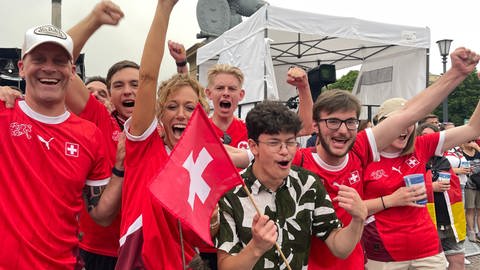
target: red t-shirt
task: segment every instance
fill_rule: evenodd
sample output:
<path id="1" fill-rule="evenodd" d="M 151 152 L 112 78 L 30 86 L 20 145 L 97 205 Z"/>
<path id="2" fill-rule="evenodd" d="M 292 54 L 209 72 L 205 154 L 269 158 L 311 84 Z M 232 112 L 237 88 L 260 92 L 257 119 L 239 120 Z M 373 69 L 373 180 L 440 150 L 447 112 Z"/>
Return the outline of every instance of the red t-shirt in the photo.
<path id="1" fill-rule="evenodd" d="M 110 226 L 104 227 L 97 224 L 88 214 L 85 207 L 80 216 L 80 234 L 82 235 L 80 243 L 80 247 L 85 250 L 92 253 L 109 256 L 116 257 L 118 253 L 119 246 L 120 214 L 116 217 Z M 110 165 L 112 168 L 115 163 L 117 145 L 121 131 L 116 121 L 109 113 L 103 104 L 98 101 L 92 94 L 90 97 L 83 111 L 79 116 L 94 123 L 102 131 L 103 137 L 103 142 L 107 147 L 109 155 Z"/>
<path id="2" fill-rule="evenodd" d="M 436 229 L 426 207 L 417 207 L 403 206 L 389 208 L 375 214 L 368 218 L 363 235 L 363 242 L 367 257 L 373 260 L 386 262 L 412 260 L 432 256 L 441 252 L 441 247 Z M 364 175 L 364 193 L 365 199 L 370 199 L 391 194 L 399 188 L 405 186 L 403 176 L 418 173 L 425 174 L 427 161 L 434 155 L 442 155 L 444 132 L 430 134 L 416 137 L 414 153 L 402 156 L 382 153 L 380 162 L 369 163 Z"/>
<path id="3" fill-rule="evenodd" d="M 248 149 L 248 135 L 245 123 L 243 120 L 234 117 L 232 122 L 229 126 L 226 132 L 231 138 L 230 146 L 237 148 L 244 149 Z M 215 132 L 219 138 L 224 138 L 224 132 L 214 124 L 212 118 L 208 118 L 213 127 Z"/>
<path id="4" fill-rule="evenodd" d="M 153 196 L 149 190 L 149 186 L 151 182 L 164 166 L 167 161 L 169 155 L 162 139 L 157 131 L 157 120 L 153 121 L 149 128 L 141 136 L 134 136 L 128 133 L 130 122 L 130 118 L 125 124 L 125 132 L 127 136 L 126 146 L 125 169 L 122 197 L 122 217 L 120 231 L 120 249 L 117 265 L 118 269 L 133 269 L 140 266 L 150 269 L 159 269 L 174 270 L 181 268 L 181 252 L 177 219 L 168 213 Z M 184 240 L 187 264 L 194 254 L 194 250 Z M 183 227 L 184 239 L 188 239 L 188 235 L 193 233 Z M 176 188 L 172 187 L 172 193 Z"/>
<path id="5" fill-rule="evenodd" d="M 108 183 L 111 170 L 100 130 L 93 124 L 67 112 L 58 117 L 49 117 L 36 113 L 23 101 L 18 101 L 13 109 L 5 109 L 4 102 L 0 103 L 0 145 L 0 158 L 1 162 L 0 177 L 2 184 L 0 190 L 0 234 L 1 238 L 0 251 L 0 269 L 73 269 L 77 263 L 78 245 L 78 223 L 77 218 L 84 205 L 82 194 L 84 186 L 102 186 Z"/>
<path id="6" fill-rule="evenodd" d="M 298 150 L 294 159 L 293 164 L 298 165 L 315 173 L 321 178 L 326 189 L 331 199 L 335 198 L 338 194 L 338 187 L 334 184 L 341 184 L 349 186 L 356 189 L 360 196 L 363 197 L 363 185 L 362 178 L 364 169 L 368 163 L 376 159 L 374 155 L 378 156 L 375 150 L 376 146 L 371 129 L 367 129 L 369 132 L 363 131 L 358 134 L 352 149 L 347 155 L 343 163 L 337 166 L 333 166 L 329 165 L 320 159 L 314 148 L 306 148 Z M 312 242 L 310 252 L 308 265 L 309 269 L 329 269 L 356 270 L 361 269 L 364 265 L 364 257 L 363 250 L 359 242 L 348 258 L 341 259 L 333 255 L 326 244 L 316 237 L 312 237 Z M 342 208 L 338 206 L 338 202 L 332 201 L 336 213 L 338 217 L 346 227 L 351 221 L 352 217 Z"/>

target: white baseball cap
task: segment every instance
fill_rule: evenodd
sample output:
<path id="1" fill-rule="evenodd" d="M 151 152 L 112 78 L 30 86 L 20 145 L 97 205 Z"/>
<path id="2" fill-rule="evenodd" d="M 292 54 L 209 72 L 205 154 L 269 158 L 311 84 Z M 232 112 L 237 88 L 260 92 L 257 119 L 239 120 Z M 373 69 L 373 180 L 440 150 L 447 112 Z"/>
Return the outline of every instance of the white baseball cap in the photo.
<path id="1" fill-rule="evenodd" d="M 50 42 L 59 45 L 65 49 L 71 59 L 73 59 L 73 41 L 71 37 L 66 33 L 60 29 L 52 25 L 41 25 L 27 30 L 22 48 L 22 53 L 21 57 L 24 58 L 27 53 L 28 53 L 39 45 Z"/>

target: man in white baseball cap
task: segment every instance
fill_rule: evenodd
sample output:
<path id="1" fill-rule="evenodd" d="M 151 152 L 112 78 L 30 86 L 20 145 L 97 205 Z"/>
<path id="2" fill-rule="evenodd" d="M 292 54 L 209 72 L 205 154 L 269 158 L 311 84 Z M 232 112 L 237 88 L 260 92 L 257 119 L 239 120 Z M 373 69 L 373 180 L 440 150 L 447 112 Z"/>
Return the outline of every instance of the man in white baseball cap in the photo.
<path id="1" fill-rule="evenodd" d="M 107 155 L 107 150 L 102 138 L 102 133 L 94 124 L 71 113 L 66 109 L 65 100 L 66 91 L 75 75 L 75 66 L 72 62 L 73 41 L 65 32 L 51 25 L 46 25 L 33 28 L 27 31 L 22 49 L 22 58 L 18 63 L 20 74 L 26 81 L 25 100 L 16 100 L 12 108 L 8 108 L 0 101 L 0 165 L 0 216 L 2 220 L 0 227 L 2 242 L 0 246 L 0 269 L 81 269 L 78 258 L 78 216 L 83 206 L 88 206 L 88 212 L 94 221 L 103 226 L 109 225 L 119 211 L 123 176 L 112 175 L 112 166 Z"/>
<path id="2" fill-rule="evenodd" d="M 32 50 L 38 46 L 45 43 L 54 43 L 61 46 L 66 50 L 69 55 L 70 59 L 72 59 L 73 46 L 73 42 L 70 36 L 61 30 L 56 27 L 52 25 L 44 25 L 29 29 L 25 34 L 25 38 L 22 49 L 22 58 Z"/>

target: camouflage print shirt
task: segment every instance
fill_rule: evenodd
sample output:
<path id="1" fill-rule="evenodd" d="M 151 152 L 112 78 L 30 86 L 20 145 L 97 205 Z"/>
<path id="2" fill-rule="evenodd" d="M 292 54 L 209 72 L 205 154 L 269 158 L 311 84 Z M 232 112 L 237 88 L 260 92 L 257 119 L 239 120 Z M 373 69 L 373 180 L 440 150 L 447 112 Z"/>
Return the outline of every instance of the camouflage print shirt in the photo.
<path id="1" fill-rule="evenodd" d="M 288 261 L 292 269 L 307 269 L 311 235 L 315 235 L 324 241 L 334 229 L 342 226 L 335 213 L 330 199 L 323 185 L 316 175 L 302 168 L 292 166 L 289 174 L 286 178 L 283 185 L 275 192 L 268 189 L 256 178 L 252 171 L 252 164 L 243 172 L 242 176 L 260 211 L 269 216 L 277 225 L 279 232 L 277 242 Z M 220 201 L 220 228 L 215 240 L 216 246 L 221 250 L 234 255 L 240 252 L 252 238 L 251 229 L 252 221 L 256 211 L 243 188 L 238 186 L 227 193 Z M 288 269 L 274 246 L 261 257 L 253 269 Z"/>

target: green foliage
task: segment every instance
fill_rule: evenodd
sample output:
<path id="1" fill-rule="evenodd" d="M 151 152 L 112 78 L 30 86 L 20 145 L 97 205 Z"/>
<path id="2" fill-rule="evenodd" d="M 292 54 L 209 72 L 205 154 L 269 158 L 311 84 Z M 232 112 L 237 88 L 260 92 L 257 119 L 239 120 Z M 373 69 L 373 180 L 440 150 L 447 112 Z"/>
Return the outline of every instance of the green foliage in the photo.
<path id="1" fill-rule="evenodd" d="M 351 71 L 350 71 L 339 79 L 334 83 L 331 84 L 326 88 L 331 89 L 340 89 L 345 90 L 352 91 L 353 88 L 359 72 L 358 70 L 353 70 Z"/>
<path id="2" fill-rule="evenodd" d="M 468 119 L 473 112 L 479 100 L 480 86 L 480 81 L 477 75 L 477 70 L 475 70 L 448 96 L 448 121 L 453 122 L 456 126 L 464 124 L 464 119 Z M 443 109 L 442 104 L 435 109 L 434 113 L 444 122 L 442 118 L 443 114 Z"/>

